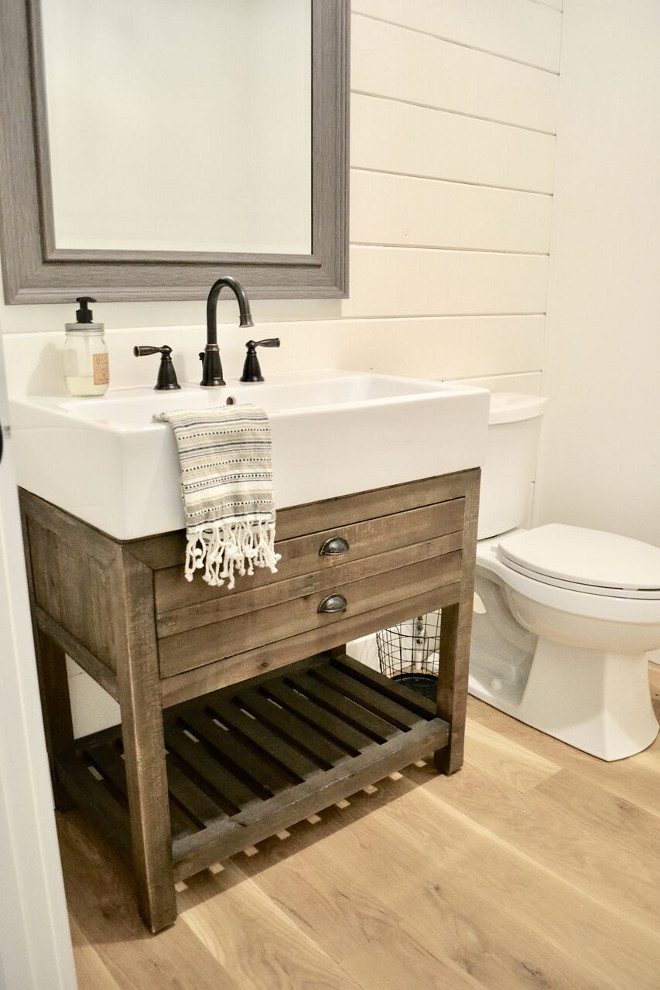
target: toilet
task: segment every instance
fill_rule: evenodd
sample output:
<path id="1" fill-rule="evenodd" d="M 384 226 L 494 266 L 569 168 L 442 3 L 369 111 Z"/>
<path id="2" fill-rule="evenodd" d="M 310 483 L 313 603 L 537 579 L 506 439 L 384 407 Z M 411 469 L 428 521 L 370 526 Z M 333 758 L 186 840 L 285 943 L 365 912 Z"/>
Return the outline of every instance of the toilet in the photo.
<path id="1" fill-rule="evenodd" d="M 660 647 L 660 548 L 615 534 L 555 523 L 528 529 L 532 488 L 541 423 L 547 399 L 510 393 L 492 393 L 487 452 L 482 478 L 469 684 L 470 693 L 511 716 L 596 757 L 609 761 L 628 757 L 650 746 L 660 729 L 652 707 L 648 679 L 648 653 Z"/>

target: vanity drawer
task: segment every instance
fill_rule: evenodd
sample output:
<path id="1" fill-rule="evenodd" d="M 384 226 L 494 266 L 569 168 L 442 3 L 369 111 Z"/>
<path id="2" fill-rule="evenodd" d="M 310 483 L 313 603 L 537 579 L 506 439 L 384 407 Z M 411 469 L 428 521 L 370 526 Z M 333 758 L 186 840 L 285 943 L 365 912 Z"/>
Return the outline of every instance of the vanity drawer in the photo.
<path id="1" fill-rule="evenodd" d="M 342 621 L 378 609 L 383 626 L 387 624 L 389 608 L 398 615 L 402 600 L 412 598 L 459 582 L 462 564 L 461 533 L 456 533 L 337 566 L 330 572 L 317 571 L 250 592 L 229 597 L 215 603 L 215 610 L 193 618 L 192 610 L 181 610 L 175 621 L 166 615 L 158 620 L 160 676 L 167 677 L 318 629 L 324 630 L 331 625 L 338 624 L 337 642 L 342 642 L 340 625 Z M 323 611 L 334 605 L 342 606 L 340 611 Z"/>
<path id="2" fill-rule="evenodd" d="M 272 585 L 279 585 L 301 576 L 327 573 L 345 564 L 461 531 L 464 512 L 464 500 L 460 498 L 353 523 L 336 525 L 331 528 L 277 541 L 276 550 L 281 556 L 276 574 L 272 574 L 266 569 L 257 570 L 252 577 L 237 577 L 234 589 L 229 590 L 226 585 L 216 588 L 206 585 L 199 572 L 191 583 L 184 580 L 182 564 L 156 571 L 154 577 L 155 602 L 160 636 L 175 629 L 182 612 L 193 608 L 196 621 L 214 613 L 214 603 L 220 603 L 217 618 L 233 608 L 226 600 L 232 599 L 233 607 L 247 612 L 236 600 L 241 596 Z"/>

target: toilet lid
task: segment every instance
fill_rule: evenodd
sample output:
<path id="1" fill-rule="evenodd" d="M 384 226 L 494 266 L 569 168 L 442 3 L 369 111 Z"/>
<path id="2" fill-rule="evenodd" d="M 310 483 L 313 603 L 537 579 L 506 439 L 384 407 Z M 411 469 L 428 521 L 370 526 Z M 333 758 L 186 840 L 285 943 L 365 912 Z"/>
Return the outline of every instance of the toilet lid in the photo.
<path id="1" fill-rule="evenodd" d="M 660 598 L 660 548 L 622 536 L 604 532 L 559 524 L 550 524 L 530 530 L 521 530 L 504 537 L 499 541 L 498 556 L 507 565 L 538 580 L 564 587 L 572 587 L 576 590 L 619 597 Z"/>

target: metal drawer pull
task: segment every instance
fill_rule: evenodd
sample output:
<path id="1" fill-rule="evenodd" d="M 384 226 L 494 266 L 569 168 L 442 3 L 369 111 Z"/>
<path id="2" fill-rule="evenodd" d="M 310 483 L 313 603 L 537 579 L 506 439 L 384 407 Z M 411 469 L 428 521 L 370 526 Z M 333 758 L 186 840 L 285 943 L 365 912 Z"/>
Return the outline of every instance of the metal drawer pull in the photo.
<path id="1" fill-rule="evenodd" d="M 339 594 L 332 594 L 323 599 L 319 605 L 317 611 L 319 613 L 331 614 L 346 611 L 347 607 L 347 601 L 343 595 Z"/>
<path id="2" fill-rule="evenodd" d="M 344 538 L 336 536 L 328 539 L 322 544 L 319 551 L 319 555 L 326 556 L 333 556 L 347 553 L 350 549 L 349 544 Z"/>

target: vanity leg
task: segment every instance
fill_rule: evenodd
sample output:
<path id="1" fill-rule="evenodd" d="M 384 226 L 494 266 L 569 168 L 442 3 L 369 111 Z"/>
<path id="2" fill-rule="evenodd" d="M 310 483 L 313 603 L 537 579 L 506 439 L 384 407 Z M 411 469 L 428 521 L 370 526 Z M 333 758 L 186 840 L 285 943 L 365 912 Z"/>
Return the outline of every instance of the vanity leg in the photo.
<path id="1" fill-rule="evenodd" d="M 56 760 L 63 753 L 71 750 L 73 746 L 73 731 L 65 653 L 63 648 L 50 636 L 35 626 L 35 650 L 46 741 L 50 767 L 55 809 L 61 812 L 67 811 L 75 805 L 57 776 Z"/>
<path id="2" fill-rule="evenodd" d="M 438 770 L 449 775 L 460 769 L 463 762 L 464 736 L 467 700 L 467 667 L 464 625 L 461 612 L 461 606 L 457 604 L 442 609 L 438 687 L 438 714 L 451 724 L 448 746 L 434 754 L 434 761 Z"/>
<path id="3" fill-rule="evenodd" d="M 458 603 L 442 609 L 440 639 L 437 705 L 438 714 L 450 724 L 449 746 L 434 753 L 434 762 L 440 772 L 451 774 L 460 769 L 463 763 L 468 684 L 471 626 L 473 610 L 474 575 L 479 497 L 480 472 L 476 470 L 466 494 L 464 525 L 463 572 Z"/>
<path id="4" fill-rule="evenodd" d="M 63 753 L 72 749 L 74 739 L 65 651 L 51 636 L 39 628 L 36 618 L 36 601 L 31 547 L 27 513 L 21 499 L 21 522 L 35 655 L 44 728 L 55 808 L 63 813 L 75 806 L 58 777 L 55 760 Z"/>
<path id="5" fill-rule="evenodd" d="M 122 716 L 122 729 L 131 827 L 132 851 L 140 912 L 153 933 L 174 924 L 177 914 L 172 863 L 172 849 L 156 634 L 152 608 L 148 607 L 153 595 L 151 570 L 122 550 L 123 564 L 117 571 L 121 581 L 123 627 L 120 631 L 123 649 L 117 672 L 118 693 Z"/>

